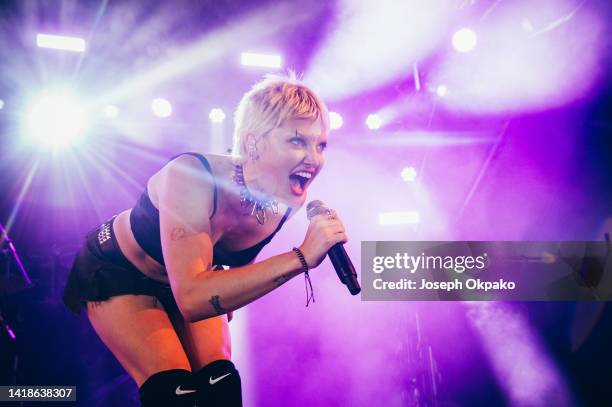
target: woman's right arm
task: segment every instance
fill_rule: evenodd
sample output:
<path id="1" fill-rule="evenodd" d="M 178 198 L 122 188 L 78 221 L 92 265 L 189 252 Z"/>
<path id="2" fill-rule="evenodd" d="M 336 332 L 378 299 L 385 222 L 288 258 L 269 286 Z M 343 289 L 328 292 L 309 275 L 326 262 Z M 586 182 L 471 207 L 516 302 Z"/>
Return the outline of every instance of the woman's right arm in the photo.
<path id="1" fill-rule="evenodd" d="M 203 170 L 196 158 L 189 156 L 181 156 L 172 162 L 162 171 L 157 190 L 160 215 L 160 230 L 163 254 L 171 287 L 179 308 L 186 319 L 193 322 L 229 312 L 242 307 L 269 292 L 303 271 L 302 266 L 296 254 L 290 251 L 254 264 L 222 271 L 213 271 L 212 265 L 213 245 L 210 237 L 211 231 L 209 219 L 213 204 L 214 185 L 211 174 Z M 311 220 L 306 237 L 300 248 L 311 268 L 318 266 L 329 249 L 335 244 L 347 240 L 342 223 L 339 219 L 329 219 L 323 215 L 318 215 Z"/>

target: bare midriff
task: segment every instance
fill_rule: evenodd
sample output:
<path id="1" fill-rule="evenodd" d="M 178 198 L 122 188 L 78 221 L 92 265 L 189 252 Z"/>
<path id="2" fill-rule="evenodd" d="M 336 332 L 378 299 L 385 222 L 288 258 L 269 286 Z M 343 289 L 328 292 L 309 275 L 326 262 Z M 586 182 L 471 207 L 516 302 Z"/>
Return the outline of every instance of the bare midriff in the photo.
<path id="1" fill-rule="evenodd" d="M 147 276 L 157 281 L 165 283 L 169 283 L 166 268 L 144 252 L 144 251 L 137 242 L 132 232 L 130 224 L 130 218 L 131 208 L 118 214 L 113 224 L 113 230 L 117 240 L 119 247 L 126 258 L 139 270 Z"/>

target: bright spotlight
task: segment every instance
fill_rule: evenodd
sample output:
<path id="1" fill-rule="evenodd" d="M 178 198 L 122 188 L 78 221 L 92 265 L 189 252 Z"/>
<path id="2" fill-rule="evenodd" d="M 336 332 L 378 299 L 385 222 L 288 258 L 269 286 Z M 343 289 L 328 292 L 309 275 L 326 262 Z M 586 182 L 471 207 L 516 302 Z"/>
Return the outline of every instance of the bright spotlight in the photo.
<path id="1" fill-rule="evenodd" d="M 68 90 L 51 90 L 43 93 L 30 105 L 25 116 L 26 121 L 23 130 L 23 136 L 29 143 L 52 148 L 63 148 L 76 144 L 85 134 L 88 123 L 87 112 L 82 103 Z"/>
<path id="2" fill-rule="evenodd" d="M 219 108 L 214 108 L 210 111 L 209 118 L 213 123 L 222 123 L 226 117 L 226 116 L 223 110 Z"/>
<path id="3" fill-rule="evenodd" d="M 78 52 L 85 52 L 85 40 L 81 38 L 55 35 L 43 34 L 37 34 L 36 38 L 37 46 L 43 48 L 49 48 L 54 49 L 71 51 Z"/>
<path id="4" fill-rule="evenodd" d="M 0 110 L 2 110 L 5 104 L 5 103 L 1 98 L 0 100 Z"/>
<path id="5" fill-rule="evenodd" d="M 280 68 L 282 64 L 281 57 L 278 55 L 270 55 L 253 53 L 243 52 L 241 55 L 241 65 L 273 68 Z"/>
<path id="6" fill-rule="evenodd" d="M 329 112 L 330 127 L 332 130 L 341 128 L 343 124 L 343 119 L 341 115 L 339 113 L 335 112 Z"/>
<path id="7" fill-rule="evenodd" d="M 416 224 L 420 223 L 420 215 L 418 211 L 406 211 L 404 212 L 395 212 L 379 213 L 379 224 L 384 225 L 389 225 L 412 224 Z"/>
<path id="8" fill-rule="evenodd" d="M 366 124 L 369 129 L 374 130 L 378 129 L 382 126 L 382 121 L 379 115 L 375 114 L 369 114 L 366 120 Z"/>
<path id="9" fill-rule="evenodd" d="M 462 28 L 453 34 L 452 42 L 455 49 L 460 52 L 468 52 L 472 50 L 476 46 L 477 42 L 477 38 L 476 33 L 472 30 L 468 28 Z"/>
<path id="10" fill-rule="evenodd" d="M 436 94 L 440 97 L 444 97 L 448 93 L 448 89 L 446 85 L 442 84 L 440 85 L 438 85 L 436 89 Z"/>
<path id="11" fill-rule="evenodd" d="M 401 176 L 404 181 L 408 183 L 409 182 L 414 182 L 416 178 L 417 174 L 416 169 L 413 167 L 404 167 L 401 172 Z"/>
<path id="12" fill-rule="evenodd" d="M 118 116 L 119 114 L 119 108 L 116 106 L 112 105 L 108 105 L 104 107 L 104 115 L 110 118 L 114 118 Z"/>
<path id="13" fill-rule="evenodd" d="M 152 112 L 157 116 L 161 118 L 165 118 L 169 117 L 172 113 L 172 107 L 171 103 L 167 100 L 163 98 L 157 98 L 152 101 L 151 106 Z"/>

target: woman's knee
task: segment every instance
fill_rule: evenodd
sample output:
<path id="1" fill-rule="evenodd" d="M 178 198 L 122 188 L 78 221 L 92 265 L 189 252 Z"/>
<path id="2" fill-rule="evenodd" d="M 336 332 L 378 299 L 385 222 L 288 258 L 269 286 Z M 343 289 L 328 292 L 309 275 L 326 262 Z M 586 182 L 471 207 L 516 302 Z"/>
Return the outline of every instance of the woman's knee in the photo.
<path id="1" fill-rule="evenodd" d="M 141 406 L 146 407 L 168 406 L 187 407 L 193 407 L 196 403 L 196 397 L 197 389 L 192 386 L 192 374 L 189 370 L 181 369 L 171 369 L 157 372 L 149 377 L 139 388 Z"/>
<path id="2" fill-rule="evenodd" d="M 242 407 L 241 382 L 239 373 L 232 362 L 228 360 L 218 360 L 211 363 L 194 373 L 184 369 L 175 369 L 160 371 L 150 376 L 139 388 L 140 399 L 143 407 L 162 406 L 174 406 L 231 407 Z"/>
<path id="3" fill-rule="evenodd" d="M 227 319 L 223 315 L 206 320 L 185 324 L 179 335 L 184 346 L 192 368 L 195 371 L 216 360 L 222 359 L 231 360 L 231 342 Z"/>
<path id="4" fill-rule="evenodd" d="M 196 372 L 192 374 L 193 387 L 197 389 L 196 399 L 199 403 L 198 406 L 220 406 L 235 407 L 242 406 L 241 383 L 241 379 L 238 371 L 233 363 L 228 360 L 217 360 L 208 364 Z"/>

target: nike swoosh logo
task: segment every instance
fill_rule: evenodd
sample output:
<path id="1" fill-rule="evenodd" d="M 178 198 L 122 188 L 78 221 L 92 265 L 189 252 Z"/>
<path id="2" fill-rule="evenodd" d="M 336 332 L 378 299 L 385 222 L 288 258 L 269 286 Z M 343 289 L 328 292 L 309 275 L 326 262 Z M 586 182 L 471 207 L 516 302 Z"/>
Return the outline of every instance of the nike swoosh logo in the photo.
<path id="1" fill-rule="evenodd" d="M 176 395 L 180 395 L 192 393 L 197 391 L 195 390 L 181 390 L 181 385 L 180 385 L 176 388 L 175 393 Z"/>
<path id="2" fill-rule="evenodd" d="M 215 379 L 212 378 L 212 375 L 209 379 L 209 384 L 212 385 L 213 385 L 221 380 L 226 377 L 230 375 L 232 373 L 228 373 Z"/>

